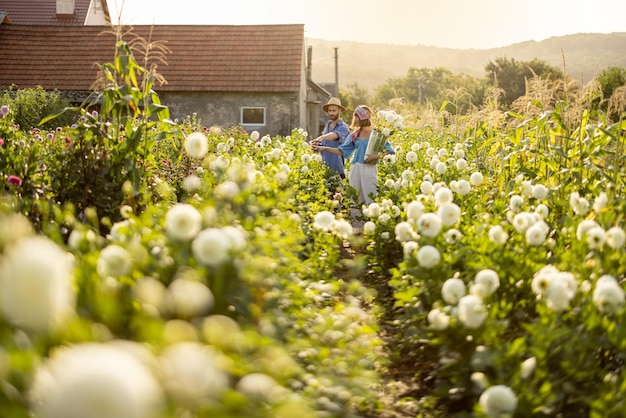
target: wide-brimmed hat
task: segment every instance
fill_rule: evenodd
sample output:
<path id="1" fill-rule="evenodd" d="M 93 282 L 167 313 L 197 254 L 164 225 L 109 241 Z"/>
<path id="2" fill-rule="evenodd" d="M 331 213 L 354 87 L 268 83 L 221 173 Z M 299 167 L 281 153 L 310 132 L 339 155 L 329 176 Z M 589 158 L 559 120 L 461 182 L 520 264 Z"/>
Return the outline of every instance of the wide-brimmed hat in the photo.
<path id="1" fill-rule="evenodd" d="M 342 106 L 340 99 L 335 97 L 331 97 L 328 102 L 324 105 L 322 107 L 325 112 L 327 112 L 328 107 L 332 105 L 339 107 L 342 110 L 340 111 L 344 111 L 347 109 L 346 108 Z"/>

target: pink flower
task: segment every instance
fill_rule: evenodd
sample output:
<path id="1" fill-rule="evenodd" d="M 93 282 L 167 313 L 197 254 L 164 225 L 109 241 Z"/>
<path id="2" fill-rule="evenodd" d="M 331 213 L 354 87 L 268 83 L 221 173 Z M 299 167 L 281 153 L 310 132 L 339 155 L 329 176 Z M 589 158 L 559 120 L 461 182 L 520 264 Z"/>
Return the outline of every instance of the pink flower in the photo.
<path id="1" fill-rule="evenodd" d="M 10 175 L 8 178 L 8 183 L 15 186 L 20 187 L 22 184 L 22 179 L 19 177 L 14 175 Z"/>

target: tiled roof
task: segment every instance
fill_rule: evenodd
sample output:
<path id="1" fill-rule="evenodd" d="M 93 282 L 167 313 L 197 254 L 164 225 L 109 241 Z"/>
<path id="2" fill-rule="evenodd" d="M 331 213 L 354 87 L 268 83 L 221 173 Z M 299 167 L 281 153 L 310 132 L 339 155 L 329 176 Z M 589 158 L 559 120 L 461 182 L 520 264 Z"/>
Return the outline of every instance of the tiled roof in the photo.
<path id="1" fill-rule="evenodd" d="M 302 24 L 284 25 L 213 26 L 199 25 L 136 26 L 132 32 L 146 39 L 163 42 L 172 51 L 166 55 L 167 64 L 159 63 L 157 71 L 165 77 L 167 84 L 154 86 L 156 91 L 268 92 L 297 92 L 300 86 L 303 64 L 304 28 Z M 46 89 L 71 90 L 88 90 L 96 78 L 97 68 L 94 63 L 113 62 L 115 38 L 110 32 L 110 28 L 99 26 L 38 26 L 2 24 L 0 28 L 0 86 L 6 87 L 13 84 L 21 88 L 31 88 L 40 85 Z M 123 38 L 129 42 L 133 39 L 130 35 Z M 143 62 L 143 56 L 135 56 L 138 61 Z"/>
<path id="2" fill-rule="evenodd" d="M 90 4 L 90 0 L 75 0 L 74 15 L 56 15 L 56 0 L 0 0 L 0 11 L 6 12 L 11 23 L 16 24 L 55 25 L 84 25 Z"/>

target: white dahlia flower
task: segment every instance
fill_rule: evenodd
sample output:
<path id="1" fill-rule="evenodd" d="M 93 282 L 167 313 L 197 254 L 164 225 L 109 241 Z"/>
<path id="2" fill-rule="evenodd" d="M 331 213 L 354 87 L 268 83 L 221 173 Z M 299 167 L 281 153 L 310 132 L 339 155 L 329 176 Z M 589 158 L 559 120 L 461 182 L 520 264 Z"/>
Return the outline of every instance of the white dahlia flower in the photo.
<path id="1" fill-rule="evenodd" d="M 163 396 L 161 387 L 145 362 L 149 360 L 141 358 L 123 346 L 112 343 L 86 343 L 58 349 L 36 372 L 29 396 L 34 408 L 35 416 L 43 418 L 149 418 L 160 415 L 160 409 Z"/>
<path id="2" fill-rule="evenodd" d="M 445 302 L 451 305 L 457 305 L 461 298 L 466 295 L 467 289 L 465 283 L 461 279 L 454 277 L 446 280 L 442 286 L 442 297 Z"/>
<path id="3" fill-rule="evenodd" d="M 204 133 L 200 132 L 193 132 L 187 136 L 184 143 L 184 147 L 188 155 L 192 158 L 199 159 L 204 158 L 208 151 L 208 140 Z"/>
<path id="4" fill-rule="evenodd" d="M 486 319 L 488 314 L 487 310 L 481 298 L 475 295 L 471 294 L 462 297 L 459 301 L 458 306 L 458 317 L 460 322 L 466 327 L 472 329 L 480 327 Z"/>
<path id="5" fill-rule="evenodd" d="M 7 320 L 15 325 L 38 331 L 45 331 L 50 327 L 60 325 L 66 318 L 74 313 L 75 305 L 75 295 L 73 285 L 74 264 L 72 256 L 64 251 L 49 239 L 39 236 L 33 236 L 20 239 L 14 244 L 6 249 L 1 259 L 0 268 L 0 312 Z"/>
<path id="6" fill-rule="evenodd" d="M 168 394 L 179 403 L 192 407 L 200 407 L 220 399 L 228 387 L 229 381 L 228 375 L 220 368 L 216 353 L 209 346 L 196 342 L 178 342 L 167 347 L 161 354 L 159 358 L 160 369 L 163 377 L 163 383 Z"/>
<path id="7" fill-rule="evenodd" d="M 479 404 L 487 416 L 491 418 L 499 418 L 506 415 L 511 417 L 517 408 L 518 399 L 512 389 L 504 385 L 496 385 L 488 388 L 482 393 L 479 399 Z"/>
<path id="8" fill-rule="evenodd" d="M 129 252 L 123 247 L 116 245 L 110 245 L 102 249 L 96 266 L 98 274 L 102 278 L 112 277 L 115 278 L 119 278 L 126 275 L 131 271 L 133 263 Z"/>
<path id="9" fill-rule="evenodd" d="M 435 246 L 427 245 L 422 247 L 417 251 L 416 258 L 420 266 L 428 269 L 434 267 L 439 264 L 441 259 L 441 255 Z"/>
<path id="10" fill-rule="evenodd" d="M 192 205 L 183 203 L 182 203 L 178 203 L 169 210 L 165 217 L 165 233 L 172 239 L 182 241 L 188 241 L 194 238 L 201 230 L 202 217 L 199 211 Z"/>

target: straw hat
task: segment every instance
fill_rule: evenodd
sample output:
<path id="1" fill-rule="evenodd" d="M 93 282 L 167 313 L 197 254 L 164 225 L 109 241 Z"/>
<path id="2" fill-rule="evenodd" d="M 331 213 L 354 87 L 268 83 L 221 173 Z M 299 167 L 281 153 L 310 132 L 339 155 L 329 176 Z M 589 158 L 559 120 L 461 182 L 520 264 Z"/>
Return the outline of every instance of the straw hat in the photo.
<path id="1" fill-rule="evenodd" d="M 333 105 L 338 107 L 342 110 L 340 111 L 344 111 L 347 109 L 346 108 L 342 106 L 340 99 L 335 97 L 331 97 L 328 102 L 328 103 L 322 106 L 323 109 L 326 113 L 327 111 L 329 106 Z"/>

